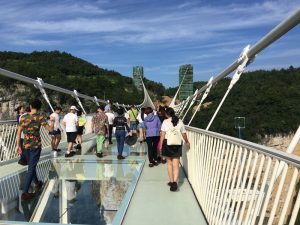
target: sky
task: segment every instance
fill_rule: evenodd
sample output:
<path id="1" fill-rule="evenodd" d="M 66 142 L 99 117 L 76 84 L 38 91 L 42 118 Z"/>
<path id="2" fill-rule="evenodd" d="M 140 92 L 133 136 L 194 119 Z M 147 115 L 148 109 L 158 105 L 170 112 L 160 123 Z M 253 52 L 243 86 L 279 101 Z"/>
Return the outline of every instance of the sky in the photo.
<path id="1" fill-rule="evenodd" d="M 249 44 L 253 45 L 290 14 L 300 7 L 300 0 L 230 0 L 181 0 L 85 0 L 13 0 L 0 0 L 0 51 L 33 52 L 31 51 L 55 50 L 64 51 L 104 68 L 117 71 L 126 76 L 132 76 L 132 66 L 143 66 L 145 75 L 148 79 L 163 83 L 167 88 L 178 85 L 179 66 L 185 64 L 192 64 L 194 68 L 194 81 L 207 81 L 211 76 L 215 76 L 231 63 L 236 60 L 245 46 Z M 287 68 L 291 65 L 295 67 L 300 66 L 300 25 L 259 54 L 247 70 Z"/>

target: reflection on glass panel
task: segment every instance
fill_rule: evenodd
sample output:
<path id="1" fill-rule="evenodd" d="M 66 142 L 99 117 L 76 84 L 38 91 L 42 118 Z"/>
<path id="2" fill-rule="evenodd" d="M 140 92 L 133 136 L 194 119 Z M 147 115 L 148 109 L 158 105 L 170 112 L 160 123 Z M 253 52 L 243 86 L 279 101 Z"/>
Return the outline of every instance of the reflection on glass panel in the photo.
<path id="1" fill-rule="evenodd" d="M 95 224 L 111 224 L 118 209 L 129 186 L 136 180 L 141 168 L 141 162 L 133 160 L 113 161 L 115 160 L 95 160 L 95 158 L 87 159 L 70 159 L 60 158 L 41 162 L 38 166 L 38 174 L 39 178 L 43 177 L 44 182 L 43 191 L 42 189 L 32 201 L 20 201 L 22 181 L 26 172 L 24 172 L 0 179 L 0 188 L 1 206 L 0 220 L 17 221 L 45 222 L 50 223 Z"/>

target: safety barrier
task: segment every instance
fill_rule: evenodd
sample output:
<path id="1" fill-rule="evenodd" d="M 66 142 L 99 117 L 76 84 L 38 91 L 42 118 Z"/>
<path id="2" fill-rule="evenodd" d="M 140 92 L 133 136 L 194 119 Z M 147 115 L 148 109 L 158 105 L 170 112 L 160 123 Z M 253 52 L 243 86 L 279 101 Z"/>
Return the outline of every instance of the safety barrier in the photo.
<path id="1" fill-rule="evenodd" d="M 182 159 L 182 164 L 187 174 L 197 199 L 210 225 L 228 224 L 259 225 L 266 224 L 271 225 L 294 224 L 300 207 L 299 180 L 300 157 L 250 142 L 216 133 L 192 127 L 187 127 L 188 136 L 191 143 L 191 149 L 186 152 Z"/>
<path id="2" fill-rule="evenodd" d="M 0 163 L 3 162 L 13 159 L 18 158 L 19 156 L 15 150 L 16 146 L 16 136 L 18 125 L 16 121 L 0 121 Z M 41 127 L 40 134 L 41 134 L 42 148 L 46 148 L 51 146 L 51 137 L 45 127 Z M 85 132 L 85 134 L 88 134 L 92 132 L 91 129 L 91 121 L 92 115 L 87 115 L 87 122 L 85 126 L 86 127 Z M 65 132 L 62 132 L 62 137 L 61 142 L 62 142 L 66 141 L 66 136 Z"/>

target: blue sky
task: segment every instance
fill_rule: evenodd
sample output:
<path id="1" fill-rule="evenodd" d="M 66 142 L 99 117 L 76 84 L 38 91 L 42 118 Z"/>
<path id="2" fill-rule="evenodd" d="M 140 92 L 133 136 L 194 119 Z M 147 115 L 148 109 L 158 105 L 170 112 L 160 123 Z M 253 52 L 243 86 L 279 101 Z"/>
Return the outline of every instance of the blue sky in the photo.
<path id="1" fill-rule="evenodd" d="M 244 47 L 248 44 L 253 44 L 296 9 L 300 7 L 299 0 L 250 1 L 242 0 L 190 0 L 186 1 L 166 0 L 94 0 L 55 0 L 49 1 L 27 0 L 0 0 L 0 51 L 9 51 L 30 52 L 36 50 L 56 50 L 65 51 L 99 66 L 117 71 L 124 75 L 131 76 L 132 72 L 132 66 L 137 65 L 144 66 L 145 76 L 149 79 L 161 82 L 167 87 L 177 85 L 179 65 L 188 63 L 194 65 L 194 80 L 206 80 L 220 72 L 237 58 Z M 291 66 L 300 66 L 300 25 L 270 47 L 258 55 L 255 62 L 249 66 L 247 70 L 279 68 Z"/>

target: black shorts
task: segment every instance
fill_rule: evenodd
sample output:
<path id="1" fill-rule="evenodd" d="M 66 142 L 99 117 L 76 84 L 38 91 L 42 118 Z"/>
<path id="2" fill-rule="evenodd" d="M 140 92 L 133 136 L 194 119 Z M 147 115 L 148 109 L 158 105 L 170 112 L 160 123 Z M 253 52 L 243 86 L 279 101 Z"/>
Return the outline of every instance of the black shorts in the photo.
<path id="1" fill-rule="evenodd" d="M 163 142 L 162 151 L 162 156 L 163 156 L 171 158 L 177 158 L 182 156 L 182 145 L 171 145 L 173 146 L 167 145 L 167 141 L 166 138 Z"/>
<path id="2" fill-rule="evenodd" d="M 77 130 L 77 134 L 79 135 L 83 135 L 84 126 L 79 126 Z"/>
<path id="3" fill-rule="evenodd" d="M 51 132 L 49 132 L 50 135 L 55 136 L 60 136 L 61 135 L 61 131 L 58 129 L 59 130 L 54 130 Z"/>
<path id="4" fill-rule="evenodd" d="M 70 142 L 75 143 L 75 141 L 77 136 L 77 132 L 66 132 L 67 136 L 67 142 L 70 143 Z"/>

